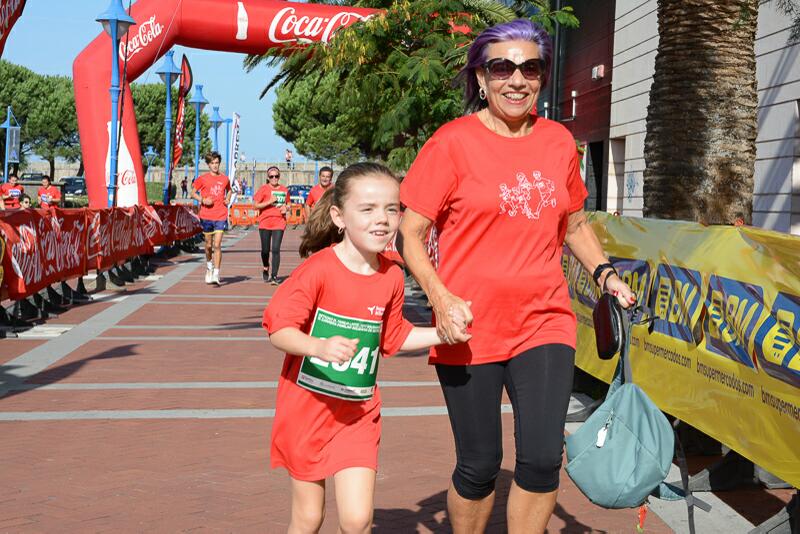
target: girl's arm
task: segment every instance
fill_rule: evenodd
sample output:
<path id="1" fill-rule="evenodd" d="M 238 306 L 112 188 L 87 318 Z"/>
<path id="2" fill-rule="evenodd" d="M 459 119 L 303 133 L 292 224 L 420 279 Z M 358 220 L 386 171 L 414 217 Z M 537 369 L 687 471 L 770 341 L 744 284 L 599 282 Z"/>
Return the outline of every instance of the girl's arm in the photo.
<path id="1" fill-rule="evenodd" d="M 325 339 L 314 338 L 293 327 L 286 327 L 276 331 L 269 336 L 269 340 L 276 348 L 289 354 L 313 356 L 326 361 L 337 363 L 345 363 L 354 357 L 359 339 L 350 339 L 339 336 L 335 336 Z"/>
<path id="2" fill-rule="evenodd" d="M 436 328 L 432 327 L 414 327 L 409 333 L 399 350 L 402 351 L 414 351 L 431 347 L 432 346 L 444 343 L 444 341 L 438 335 Z"/>

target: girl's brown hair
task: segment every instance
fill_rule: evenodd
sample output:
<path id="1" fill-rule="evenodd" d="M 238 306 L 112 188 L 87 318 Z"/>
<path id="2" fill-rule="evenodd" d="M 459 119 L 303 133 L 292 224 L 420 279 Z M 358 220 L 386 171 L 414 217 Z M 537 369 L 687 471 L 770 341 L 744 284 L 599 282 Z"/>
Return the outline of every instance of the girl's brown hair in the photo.
<path id="1" fill-rule="evenodd" d="M 321 198 L 315 205 L 306 224 L 299 249 L 301 257 L 306 257 L 331 245 L 342 241 L 343 235 L 333 221 L 330 215 L 331 205 L 342 209 L 347 196 L 350 192 L 351 182 L 366 176 L 382 175 L 390 178 L 399 181 L 395 174 L 388 168 L 381 164 L 373 162 L 361 162 L 349 166 L 340 173 L 333 187 L 327 190 Z"/>

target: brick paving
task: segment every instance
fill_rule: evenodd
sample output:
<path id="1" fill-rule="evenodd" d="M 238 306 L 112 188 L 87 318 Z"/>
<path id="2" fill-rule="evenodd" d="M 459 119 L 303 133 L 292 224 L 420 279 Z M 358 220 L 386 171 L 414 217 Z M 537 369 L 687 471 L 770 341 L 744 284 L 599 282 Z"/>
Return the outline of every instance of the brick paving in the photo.
<path id="1" fill-rule="evenodd" d="M 205 286 L 201 256 L 183 255 L 161 263 L 155 278 L 163 279 L 180 266 L 197 266 L 176 283 L 104 331 L 0 398 L 0 418 L 20 420 L 0 420 L 0 532 L 285 532 L 289 507 L 289 481 L 284 471 L 270 470 L 268 445 L 276 382 L 283 358 L 269 343 L 260 325 L 262 311 L 275 289 L 261 281 L 257 233 L 234 232 L 226 238 L 221 288 Z M 455 455 L 446 415 L 385 417 L 375 504 L 375 532 L 449 532 L 444 497 Z M 386 387 L 382 390 L 385 408 L 443 407 L 442 397 L 424 354 L 404 354 L 382 362 L 381 381 L 422 383 L 414 386 Z M 563 473 L 559 501 L 548 532 L 635 532 L 635 510 L 604 511 L 588 502 Z M 513 474 L 512 415 L 504 415 L 504 458 L 498 486 L 498 499 L 488 532 L 505 532 L 504 501 Z M 0 378 L 8 378 L 14 359 L 35 348 L 59 343 L 57 339 L 0 339 Z M 115 299 L 70 309 L 47 324 L 76 325 L 114 306 Z M 300 262 L 296 253 L 300 231 L 287 232 L 280 275 L 285 276 Z M 152 293 L 153 282 L 143 280 L 123 288 L 104 291 L 125 298 Z M 335 532 L 336 512 L 330 488 L 324 532 Z M 653 513 L 647 520 L 647 533 L 673 532 Z M 425 309 L 411 304 L 406 311 L 411 320 L 422 320 Z M 53 420 L 31 420 L 46 413 Z"/>

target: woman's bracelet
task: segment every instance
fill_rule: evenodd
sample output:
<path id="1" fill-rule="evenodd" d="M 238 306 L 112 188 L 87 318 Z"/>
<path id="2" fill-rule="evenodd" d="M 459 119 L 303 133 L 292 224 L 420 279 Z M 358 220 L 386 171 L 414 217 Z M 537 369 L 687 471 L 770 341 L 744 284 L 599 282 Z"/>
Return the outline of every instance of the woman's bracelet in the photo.
<path id="1" fill-rule="evenodd" d="M 619 276 L 614 266 L 610 263 L 602 263 L 596 267 L 592 275 L 594 281 L 599 287 L 600 283 L 599 280 L 602 275 L 605 271 L 610 269 L 613 273 Z M 603 290 L 605 290 L 605 281 L 604 279 Z"/>

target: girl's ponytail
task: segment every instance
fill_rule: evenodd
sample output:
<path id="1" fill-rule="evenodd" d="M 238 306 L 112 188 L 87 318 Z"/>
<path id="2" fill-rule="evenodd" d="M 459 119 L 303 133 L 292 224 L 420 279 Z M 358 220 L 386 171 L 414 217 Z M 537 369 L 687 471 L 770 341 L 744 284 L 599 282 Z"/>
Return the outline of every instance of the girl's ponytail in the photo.
<path id="1" fill-rule="evenodd" d="M 305 258 L 318 251 L 326 248 L 335 243 L 342 241 L 343 237 L 339 232 L 330 215 L 330 209 L 333 203 L 333 198 L 334 188 L 329 188 L 315 205 L 305 226 L 305 230 L 302 236 L 299 250 L 301 257 Z"/>

